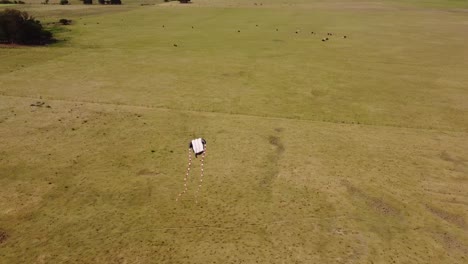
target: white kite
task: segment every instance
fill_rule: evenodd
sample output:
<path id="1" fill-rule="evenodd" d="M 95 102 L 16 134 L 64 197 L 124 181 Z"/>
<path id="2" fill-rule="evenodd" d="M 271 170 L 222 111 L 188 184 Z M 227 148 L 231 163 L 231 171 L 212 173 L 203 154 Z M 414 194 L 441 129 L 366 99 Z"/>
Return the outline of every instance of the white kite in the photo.
<path id="1" fill-rule="evenodd" d="M 197 197 L 203 181 L 204 170 L 203 165 L 204 167 L 204 159 L 206 155 L 206 140 L 202 138 L 199 138 L 192 140 L 189 145 L 189 158 L 187 171 L 184 180 L 184 191 L 180 193 L 176 199 L 177 202 L 181 196 L 186 193 L 188 188 L 187 185 L 188 178 L 191 167 L 192 161 L 191 155 L 192 151 L 194 152 L 196 159 L 198 155 L 202 155 L 201 162 L 201 173 L 200 180 L 196 193 L 196 202 L 198 203 Z"/>

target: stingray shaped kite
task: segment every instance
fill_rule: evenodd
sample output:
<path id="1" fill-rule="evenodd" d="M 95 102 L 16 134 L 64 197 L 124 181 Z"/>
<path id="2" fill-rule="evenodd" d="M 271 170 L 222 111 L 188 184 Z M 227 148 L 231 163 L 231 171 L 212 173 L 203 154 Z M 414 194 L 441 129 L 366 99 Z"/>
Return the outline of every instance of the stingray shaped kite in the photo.
<path id="1" fill-rule="evenodd" d="M 204 159 L 206 155 L 206 140 L 202 138 L 199 138 L 192 140 L 189 145 L 188 154 L 189 159 L 187 171 L 184 180 L 184 191 L 180 193 L 176 199 L 177 202 L 181 196 L 187 192 L 188 188 L 187 183 L 189 174 L 191 169 L 192 159 L 192 150 L 195 155 L 196 159 L 198 155 L 202 155 L 201 162 L 201 171 L 200 180 L 196 193 L 196 198 L 197 198 L 202 185 L 204 172 Z M 198 200 L 196 199 L 197 204 Z"/>

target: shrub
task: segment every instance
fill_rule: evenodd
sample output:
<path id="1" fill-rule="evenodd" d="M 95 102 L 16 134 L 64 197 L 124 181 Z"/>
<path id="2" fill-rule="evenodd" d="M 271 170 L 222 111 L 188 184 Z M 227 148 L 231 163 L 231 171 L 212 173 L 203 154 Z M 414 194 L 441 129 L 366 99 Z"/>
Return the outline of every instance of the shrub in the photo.
<path id="1" fill-rule="evenodd" d="M 91 0 L 83 0 L 83 3 L 86 4 L 91 4 L 89 5 L 93 4 L 93 1 Z"/>
<path id="2" fill-rule="evenodd" d="M 105 0 L 98 0 L 98 3 L 102 5 L 106 4 L 105 3 Z"/>
<path id="3" fill-rule="evenodd" d="M 0 4 L 12 4 L 15 3 L 9 0 L 0 0 Z"/>
<path id="4" fill-rule="evenodd" d="M 69 1 L 67 0 L 60 0 L 60 4 L 63 5 L 68 5 L 69 3 Z"/>
<path id="5" fill-rule="evenodd" d="M 110 4 L 113 5 L 121 5 L 122 4 L 121 0 L 110 0 Z"/>
<path id="6" fill-rule="evenodd" d="M 60 23 L 63 25 L 70 25 L 72 21 L 73 20 L 65 19 L 60 19 L 59 22 Z"/>
<path id="7" fill-rule="evenodd" d="M 18 10 L 10 9 L 5 9 L 4 11 L 0 11 L 0 43 L 10 43 L 32 45 L 41 45 L 53 42 L 52 34 L 51 32 L 44 30 L 40 22 L 41 21 L 36 20 L 26 12 L 22 12 Z"/>

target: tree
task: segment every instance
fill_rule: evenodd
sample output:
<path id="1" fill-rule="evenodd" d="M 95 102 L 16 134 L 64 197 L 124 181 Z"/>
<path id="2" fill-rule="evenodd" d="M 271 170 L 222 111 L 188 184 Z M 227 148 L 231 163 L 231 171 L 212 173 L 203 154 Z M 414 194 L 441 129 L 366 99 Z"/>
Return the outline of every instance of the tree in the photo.
<path id="1" fill-rule="evenodd" d="M 91 0 L 83 0 L 84 5 L 85 4 L 89 4 L 92 5 L 93 3 L 93 1 Z"/>
<path id="2" fill-rule="evenodd" d="M 60 0 L 60 4 L 63 5 L 68 5 L 69 3 L 69 1 L 67 0 Z"/>
<path id="3" fill-rule="evenodd" d="M 121 5 L 122 4 L 121 0 L 110 0 L 110 4 L 113 5 Z"/>
<path id="4" fill-rule="evenodd" d="M 53 42 L 52 33 L 44 29 L 40 22 L 26 12 L 22 12 L 18 10 L 10 9 L 5 9 L 4 11 L 0 11 L 0 43 L 10 43 L 30 45 L 42 45 Z"/>

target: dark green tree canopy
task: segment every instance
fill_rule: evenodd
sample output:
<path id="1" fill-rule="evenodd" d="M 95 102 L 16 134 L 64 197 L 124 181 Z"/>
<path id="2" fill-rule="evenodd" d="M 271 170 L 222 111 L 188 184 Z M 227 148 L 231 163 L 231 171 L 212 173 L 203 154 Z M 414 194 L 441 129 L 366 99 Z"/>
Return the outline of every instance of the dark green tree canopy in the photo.
<path id="1" fill-rule="evenodd" d="M 9 43 L 29 45 L 42 45 L 53 42 L 52 33 L 44 29 L 40 22 L 26 12 L 22 12 L 18 10 L 10 9 L 5 9 L 4 11 L 0 11 L 0 43 Z"/>

